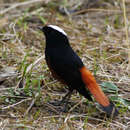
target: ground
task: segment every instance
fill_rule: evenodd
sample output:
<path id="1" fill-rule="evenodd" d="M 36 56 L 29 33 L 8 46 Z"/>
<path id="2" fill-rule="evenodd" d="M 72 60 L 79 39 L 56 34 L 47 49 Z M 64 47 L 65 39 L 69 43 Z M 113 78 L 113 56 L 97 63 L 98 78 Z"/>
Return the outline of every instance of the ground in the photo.
<path id="1" fill-rule="evenodd" d="M 49 129 L 58 130 L 78 130 L 83 129 L 92 130 L 90 129 L 99 130 L 130 130 L 130 52 L 129 37 L 130 3 L 128 0 L 124 1 L 126 6 L 123 5 L 123 1 L 114 1 L 110 0 L 99 2 L 97 5 L 97 1 L 91 6 L 84 6 L 77 0 L 77 6 L 79 3 L 80 7 L 76 7 L 73 1 L 58 2 L 49 0 L 14 0 L 1 0 L 0 5 L 0 130 L 25 129 L 29 130 L 34 129 L 38 130 L 42 129 L 51 130 Z M 94 74 L 97 81 L 109 98 L 114 102 L 120 113 L 119 116 L 113 119 L 106 117 L 105 113 L 101 111 L 96 101 L 90 102 L 78 93 L 74 91 L 68 104 L 68 112 L 61 112 L 63 105 L 59 106 L 55 106 L 49 103 L 61 100 L 63 96 L 67 93 L 67 87 L 53 78 L 47 66 L 44 58 L 45 44 L 45 36 L 38 30 L 38 26 L 43 26 L 46 24 L 54 24 L 60 26 L 68 35 L 71 46 L 81 58 L 87 68 Z M 63 6 L 67 11 L 62 10 Z"/>

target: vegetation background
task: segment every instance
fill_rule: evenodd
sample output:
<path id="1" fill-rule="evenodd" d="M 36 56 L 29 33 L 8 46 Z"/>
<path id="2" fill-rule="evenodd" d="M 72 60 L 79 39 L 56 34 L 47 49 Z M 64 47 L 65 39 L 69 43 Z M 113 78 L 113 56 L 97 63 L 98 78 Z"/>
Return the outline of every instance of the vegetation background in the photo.
<path id="1" fill-rule="evenodd" d="M 60 1 L 56 0 L 1 0 L 0 3 L 0 130 L 19 130 L 23 129 L 28 130 L 80 130 L 84 129 L 89 130 L 130 130 L 130 41 L 129 35 L 130 31 L 130 0 L 64 0 Z M 62 106 L 55 106 L 49 103 L 61 100 L 64 95 L 66 94 L 67 90 L 64 85 L 61 84 L 52 77 L 49 71 L 44 58 L 45 39 L 42 33 L 36 28 L 39 26 L 43 26 L 46 24 L 54 24 L 59 26 L 64 29 L 68 36 L 73 49 L 75 50 L 82 59 L 87 68 L 92 71 L 95 76 L 97 81 L 101 86 L 104 91 L 116 105 L 120 112 L 119 116 L 114 119 L 107 118 L 105 114 L 99 108 L 98 104 L 95 102 L 90 102 L 82 96 L 75 92 L 70 99 L 68 106 L 68 112 L 61 112 Z"/>

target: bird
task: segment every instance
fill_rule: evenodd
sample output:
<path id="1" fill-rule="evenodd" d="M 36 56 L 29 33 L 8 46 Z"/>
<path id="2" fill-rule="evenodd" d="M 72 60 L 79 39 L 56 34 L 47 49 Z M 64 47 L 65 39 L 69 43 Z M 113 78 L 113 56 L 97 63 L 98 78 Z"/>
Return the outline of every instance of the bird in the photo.
<path id="1" fill-rule="evenodd" d="M 85 66 L 81 59 L 72 48 L 69 42 L 69 39 L 67 34 L 63 29 L 58 26 L 49 24 L 50 25 L 48 25 L 37 27 L 44 33 L 45 37 L 45 43 L 46 41 L 45 50 L 45 59 L 50 70 L 53 76 L 61 82 L 67 85 L 68 87 L 69 92 L 67 93 L 63 99 L 64 100 L 67 98 L 65 97 L 70 97 L 70 96 L 74 89 L 75 90 L 77 91 L 88 100 L 92 101 L 92 96 L 94 97 L 96 101 L 100 104 L 100 106 L 105 113 L 109 116 L 115 117 L 116 116 L 119 114 L 118 110 L 112 101 L 110 101 L 106 95 L 104 93 L 101 88 L 96 81 L 95 77 L 93 75 Z"/>

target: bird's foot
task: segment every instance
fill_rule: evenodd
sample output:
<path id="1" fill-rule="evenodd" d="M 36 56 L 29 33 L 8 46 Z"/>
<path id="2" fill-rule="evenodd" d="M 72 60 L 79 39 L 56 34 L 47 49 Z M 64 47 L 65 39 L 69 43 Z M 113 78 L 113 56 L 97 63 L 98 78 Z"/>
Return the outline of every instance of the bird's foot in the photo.
<path id="1" fill-rule="evenodd" d="M 65 114 L 68 110 L 68 101 L 64 102 L 60 101 L 54 101 L 52 102 L 52 101 L 48 103 L 52 105 L 60 112 L 65 112 Z"/>

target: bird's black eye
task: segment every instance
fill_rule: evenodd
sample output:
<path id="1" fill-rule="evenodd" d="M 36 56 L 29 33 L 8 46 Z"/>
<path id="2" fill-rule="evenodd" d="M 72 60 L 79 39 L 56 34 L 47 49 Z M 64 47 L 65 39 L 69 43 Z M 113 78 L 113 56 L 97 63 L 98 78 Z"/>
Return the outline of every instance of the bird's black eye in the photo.
<path id="1" fill-rule="evenodd" d="M 50 28 L 49 27 L 46 31 L 49 35 L 53 35 L 55 33 L 54 30 L 53 30 Z"/>

